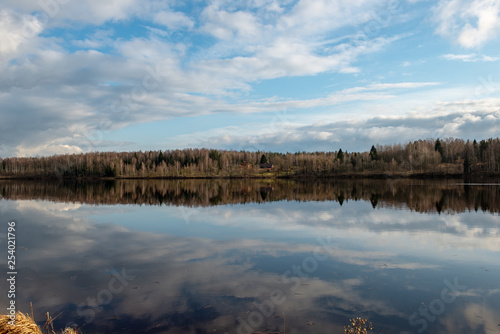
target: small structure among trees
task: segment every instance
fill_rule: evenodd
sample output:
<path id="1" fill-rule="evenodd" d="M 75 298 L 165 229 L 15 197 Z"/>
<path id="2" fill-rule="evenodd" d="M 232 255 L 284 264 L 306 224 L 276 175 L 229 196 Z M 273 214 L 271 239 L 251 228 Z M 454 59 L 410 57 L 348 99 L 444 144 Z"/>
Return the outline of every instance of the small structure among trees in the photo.
<path id="1" fill-rule="evenodd" d="M 273 168 L 273 164 L 269 163 L 260 163 L 260 168 L 264 168 L 269 170 Z"/>
<path id="2" fill-rule="evenodd" d="M 243 161 L 241 164 L 241 168 L 247 170 L 252 169 L 252 164 L 246 161 Z"/>
<path id="3" fill-rule="evenodd" d="M 269 170 L 273 168 L 273 167 L 272 163 L 268 162 L 268 160 L 265 154 L 262 154 L 260 161 L 260 168 L 264 168 Z"/>

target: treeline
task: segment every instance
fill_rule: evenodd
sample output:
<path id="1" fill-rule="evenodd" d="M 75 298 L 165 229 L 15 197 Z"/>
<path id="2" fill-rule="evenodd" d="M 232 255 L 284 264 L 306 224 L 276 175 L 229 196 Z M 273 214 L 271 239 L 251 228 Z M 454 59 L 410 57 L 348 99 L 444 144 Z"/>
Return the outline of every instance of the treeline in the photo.
<path id="1" fill-rule="evenodd" d="M 189 179 L 179 180 L 134 180 L 83 181 L 63 180 L 56 182 L 29 180 L 19 181 L 10 180 L 0 181 L 0 199 L 17 200 L 44 200 L 99 205 L 128 204 L 200 207 L 231 204 L 262 203 L 280 201 L 332 201 L 342 205 L 350 201 L 369 201 L 373 208 L 387 207 L 404 208 L 419 212 L 440 213 L 454 213 L 468 211 L 500 212 L 500 186 L 491 184 L 477 185 L 459 184 L 444 180 L 431 182 L 423 180 L 318 180 L 308 181 L 280 179 L 276 180 L 247 180 L 243 179 L 231 180 L 220 179 L 204 180 Z"/>
<path id="2" fill-rule="evenodd" d="M 443 175 L 451 175 L 485 173 L 500 173 L 500 138 L 477 141 L 450 139 L 420 140 L 403 144 L 372 146 L 368 152 L 348 152 L 341 149 L 333 152 L 309 152 L 287 153 L 232 151 L 207 149 L 192 149 L 140 152 L 102 152 L 44 157 L 20 158 L 0 158 L 0 177 L 38 178 L 43 177 L 74 178 L 104 177 L 117 178 L 237 177 L 262 176 L 267 171 L 276 176 L 300 176 L 304 175 L 329 176 L 351 174 L 385 174 L 406 175 L 431 173 Z"/>

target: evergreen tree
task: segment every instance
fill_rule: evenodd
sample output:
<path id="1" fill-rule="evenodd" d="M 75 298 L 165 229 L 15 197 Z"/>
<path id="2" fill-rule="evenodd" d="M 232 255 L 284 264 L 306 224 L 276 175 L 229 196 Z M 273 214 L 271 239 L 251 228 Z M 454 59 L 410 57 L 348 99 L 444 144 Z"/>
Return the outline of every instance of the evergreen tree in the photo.
<path id="1" fill-rule="evenodd" d="M 443 149 L 442 146 L 441 142 L 438 137 L 437 141 L 436 139 L 435 147 L 435 151 L 439 152 L 439 153 L 441 156 L 441 160 L 444 161 Z"/>
<path id="2" fill-rule="evenodd" d="M 344 154 L 342 150 L 341 148 L 337 154 L 337 158 L 342 162 L 344 158 Z"/>
<path id="3" fill-rule="evenodd" d="M 369 155 L 371 160 L 379 160 L 380 158 L 377 151 L 376 147 L 373 145 L 372 145 Z"/>
<path id="4" fill-rule="evenodd" d="M 466 150 L 464 160 L 464 174 L 468 175 L 469 174 L 471 173 L 471 163 L 470 159 L 469 152 L 470 151 Z"/>
<path id="5" fill-rule="evenodd" d="M 479 146 L 476 140 L 477 139 L 474 139 L 473 144 L 473 149 L 474 155 L 479 161 L 480 157 L 480 153 Z"/>
<path id="6" fill-rule="evenodd" d="M 488 147 L 488 142 L 484 140 L 481 140 L 479 144 L 479 155 L 482 162 L 484 162 L 485 156 L 484 158 L 484 153 L 485 153 Z"/>
<path id="7" fill-rule="evenodd" d="M 260 160 L 260 164 L 265 164 L 267 163 L 267 159 L 265 155 L 263 153 Z"/>

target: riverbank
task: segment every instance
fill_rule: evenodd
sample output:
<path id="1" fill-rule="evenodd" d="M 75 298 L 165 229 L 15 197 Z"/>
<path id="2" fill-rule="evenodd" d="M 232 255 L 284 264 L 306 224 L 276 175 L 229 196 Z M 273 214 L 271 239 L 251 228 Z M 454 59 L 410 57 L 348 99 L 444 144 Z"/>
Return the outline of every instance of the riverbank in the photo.
<path id="1" fill-rule="evenodd" d="M 370 151 L 360 152 L 333 151 L 325 152 L 300 152 L 292 153 L 235 151 L 208 149 L 207 148 L 159 151 L 111 152 L 96 152 L 45 157 L 16 157 L 0 159 L 0 178 L 56 178 L 79 179 L 149 179 L 222 178 L 402 178 L 406 177 L 419 178 L 445 178 L 478 177 L 500 175 L 500 138 L 479 141 L 465 142 L 459 139 L 435 140 L 421 140 L 403 145 L 371 147 Z"/>
<path id="2" fill-rule="evenodd" d="M 165 180 L 208 179 L 286 179 L 297 180 L 312 179 L 316 180 L 327 179 L 420 179 L 462 179 L 470 181 L 477 180 L 483 180 L 500 179 L 500 173 L 494 172 L 484 172 L 464 174 L 465 173 L 419 172 L 363 172 L 333 173 L 329 174 L 325 173 L 318 174 L 314 173 L 299 173 L 295 174 L 279 172 L 265 172 L 260 173 L 241 175 L 228 175 L 224 174 L 218 175 L 188 175 L 166 176 L 93 176 L 78 177 L 60 175 L 42 176 L 32 176 L 20 175 L 0 176 L 0 180 L 53 180 L 57 179 L 62 180 L 91 181 L 102 180 L 102 181 L 119 180 Z"/>

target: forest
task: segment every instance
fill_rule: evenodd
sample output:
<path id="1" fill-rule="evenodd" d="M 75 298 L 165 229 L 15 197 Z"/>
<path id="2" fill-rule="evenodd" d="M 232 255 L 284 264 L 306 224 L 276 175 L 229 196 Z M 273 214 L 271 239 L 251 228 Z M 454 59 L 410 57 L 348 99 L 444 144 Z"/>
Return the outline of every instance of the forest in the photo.
<path id="1" fill-rule="evenodd" d="M 264 177 L 354 177 L 431 175 L 436 176 L 483 175 L 500 175 L 500 140 L 498 137 L 485 140 L 466 140 L 450 138 L 418 140 L 404 144 L 384 145 L 374 145 L 366 152 L 348 152 L 341 149 L 329 152 L 305 152 L 287 153 L 238 151 L 207 149 L 193 149 L 126 152 L 98 152 L 42 157 L 18 157 L 0 158 L 0 178 L 215 178 L 222 177 L 241 178 Z"/>

